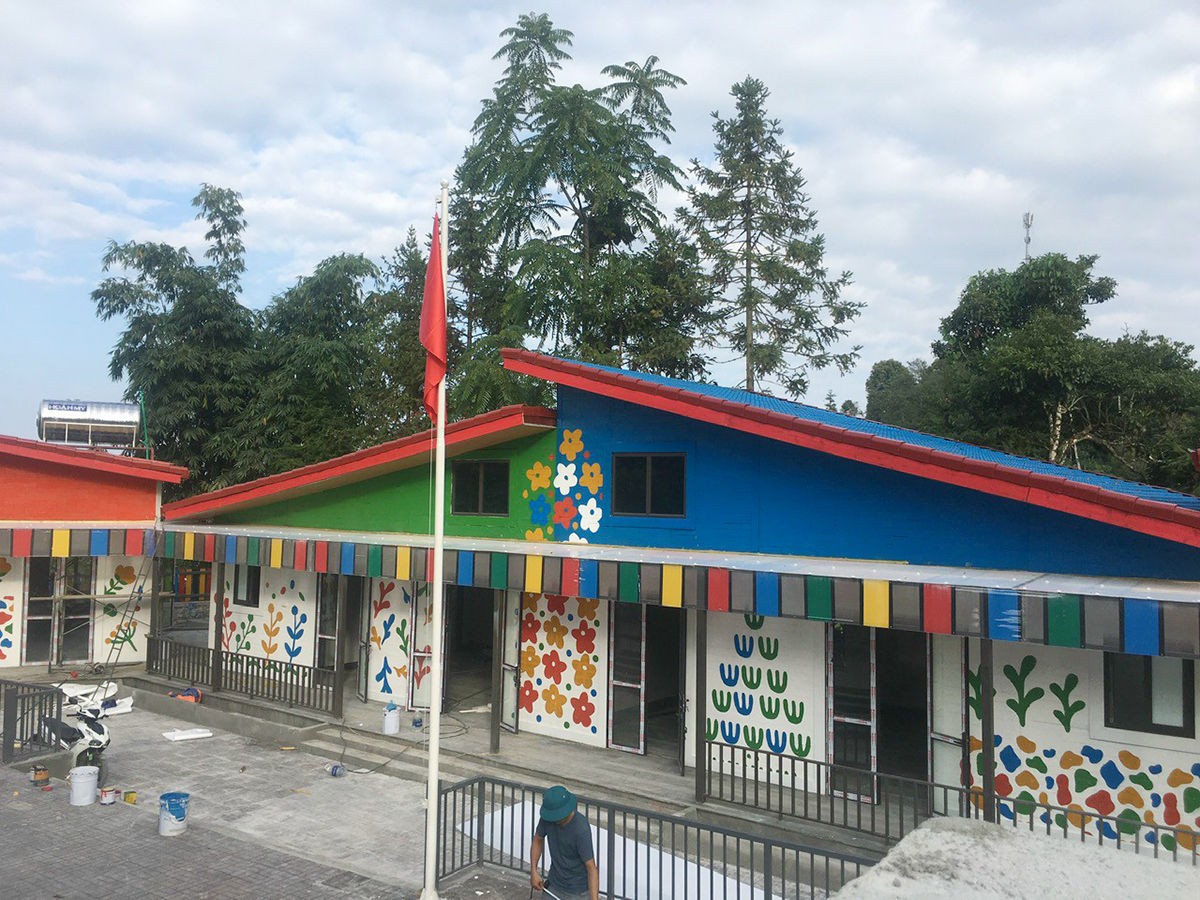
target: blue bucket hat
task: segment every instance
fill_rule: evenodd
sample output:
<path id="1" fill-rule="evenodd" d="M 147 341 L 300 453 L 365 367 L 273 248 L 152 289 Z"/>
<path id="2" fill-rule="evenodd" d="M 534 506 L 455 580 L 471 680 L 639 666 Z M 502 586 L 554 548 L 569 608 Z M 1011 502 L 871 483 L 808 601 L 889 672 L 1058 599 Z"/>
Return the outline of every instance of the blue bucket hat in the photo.
<path id="1" fill-rule="evenodd" d="M 560 784 L 546 790 L 543 795 L 543 802 L 541 810 L 541 818 L 551 822 L 559 822 L 567 818 L 577 807 L 577 797 Z"/>

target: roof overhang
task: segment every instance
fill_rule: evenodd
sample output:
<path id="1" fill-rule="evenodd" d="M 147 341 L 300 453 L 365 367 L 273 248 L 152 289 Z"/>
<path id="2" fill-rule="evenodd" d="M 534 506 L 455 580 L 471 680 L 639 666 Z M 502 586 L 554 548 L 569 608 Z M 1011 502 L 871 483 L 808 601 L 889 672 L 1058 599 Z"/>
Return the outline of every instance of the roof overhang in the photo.
<path id="1" fill-rule="evenodd" d="M 436 435 L 433 429 L 297 469 L 166 504 L 163 508 L 164 518 L 169 521 L 200 519 L 307 495 L 401 470 L 427 464 L 434 454 Z M 447 455 L 452 456 L 507 442 L 555 428 L 556 414 L 546 408 L 514 405 L 446 426 Z"/>
<path id="2" fill-rule="evenodd" d="M 1200 547 L 1200 512 L 1131 496 L 1065 479 L 970 458 L 870 434 L 856 432 L 674 387 L 644 381 L 623 373 L 600 369 L 522 349 L 501 350 L 506 369 L 565 386 L 867 464 L 1073 515 L 1190 546 Z"/>
<path id="3" fill-rule="evenodd" d="M 86 471 L 99 472 L 164 483 L 179 484 L 188 476 L 187 468 L 159 461 L 118 455 L 96 450 L 80 449 L 9 436 L 0 436 L 0 457 L 5 456 Z"/>

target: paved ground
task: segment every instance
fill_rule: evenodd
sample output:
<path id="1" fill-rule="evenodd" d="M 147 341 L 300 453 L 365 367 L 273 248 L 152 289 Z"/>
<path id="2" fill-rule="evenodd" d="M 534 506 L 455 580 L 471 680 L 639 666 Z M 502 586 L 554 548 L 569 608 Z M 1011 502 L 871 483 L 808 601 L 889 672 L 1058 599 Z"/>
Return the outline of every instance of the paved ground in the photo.
<path id="1" fill-rule="evenodd" d="M 56 780 L 48 793 L 29 782 L 28 767 L 0 770 L 0 897 L 93 900 L 100 898 L 304 898 L 417 898 L 423 881 L 424 784 L 377 774 L 328 775 L 320 758 L 218 731 L 211 738 L 171 743 L 161 733 L 193 726 L 186 722 L 139 710 L 108 720 L 113 734 L 107 762 L 109 786 L 138 791 L 138 804 L 70 806 L 70 784 Z M 519 875 L 477 868 L 441 889 L 440 896 L 455 899 L 529 897 L 528 882 Z M 158 794 L 178 790 L 192 794 L 186 832 L 176 836 L 159 836 Z"/>

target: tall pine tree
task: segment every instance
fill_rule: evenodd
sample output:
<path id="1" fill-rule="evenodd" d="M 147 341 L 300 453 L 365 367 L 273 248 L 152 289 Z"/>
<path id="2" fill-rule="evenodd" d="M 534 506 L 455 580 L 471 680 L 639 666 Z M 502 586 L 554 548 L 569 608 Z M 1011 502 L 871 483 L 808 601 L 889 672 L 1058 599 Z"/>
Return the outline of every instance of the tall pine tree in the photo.
<path id="1" fill-rule="evenodd" d="M 858 315 L 863 305 L 841 297 L 851 278 L 849 271 L 831 278 L 823 263 L 825 247 L 802 175 L 782 141 L 780 120 L 769 118 L 765 107 L 769 92 L 761 80 L 749 77 L 731 88 L 737 111 L 727 120 L 714 111 L 715 164 L 712 168 L 692 160 L 691 172 L 697 184 L 688 190 L 689 205 L 679 211 L 680 222 L 698 243 L 718 288 L 725 290 L 718 335 L 745 358 L 745 388 L 756 391 L 766 379 L 777 381 L 789 395 L 799 397 L 808 389 L 808 371 L 834 365 L 844 373 L 853 366 L 859 347 L 836 353 L 835 347 L 848 332 L 847 324 Z"/>

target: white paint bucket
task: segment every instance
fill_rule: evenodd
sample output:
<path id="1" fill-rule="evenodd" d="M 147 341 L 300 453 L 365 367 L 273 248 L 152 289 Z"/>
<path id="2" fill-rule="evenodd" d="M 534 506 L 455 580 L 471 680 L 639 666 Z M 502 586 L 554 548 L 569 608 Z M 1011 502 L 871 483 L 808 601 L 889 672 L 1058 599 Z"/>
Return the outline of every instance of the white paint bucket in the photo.
<path id="1" fill-rule="evenodd" d="M 117 788 L 107 787 L 100 789 L 99 801 L 101 805 L 113 805 L 121 794 Z"/>
<path id="2" fill-rule="evenodd" d="M 79 766 L 71 769 L 68 777 L 71 787 L 69 803 L 75 806 L 90 805 L 96 801 L 97 787 L 99 769 L 95 766 Z"/>
<path id="3" fill-rule="evenodd" d="M 385 709 L 383 713 L 383 720 L 382 733 L 385 735 L 395 735 L 399 733 L 400 729 L 400 711 L 397 707 L 390 709 Z"/>
<path id="4" fill-rule="evenodd" d="M 160 805 L 159 834 L 163 836 L 171 836 L 181 834 L 187 829 L 187 819 L 190 800 L 190 794 L 183 792 L 169 792 L 160 795 Z"/>

